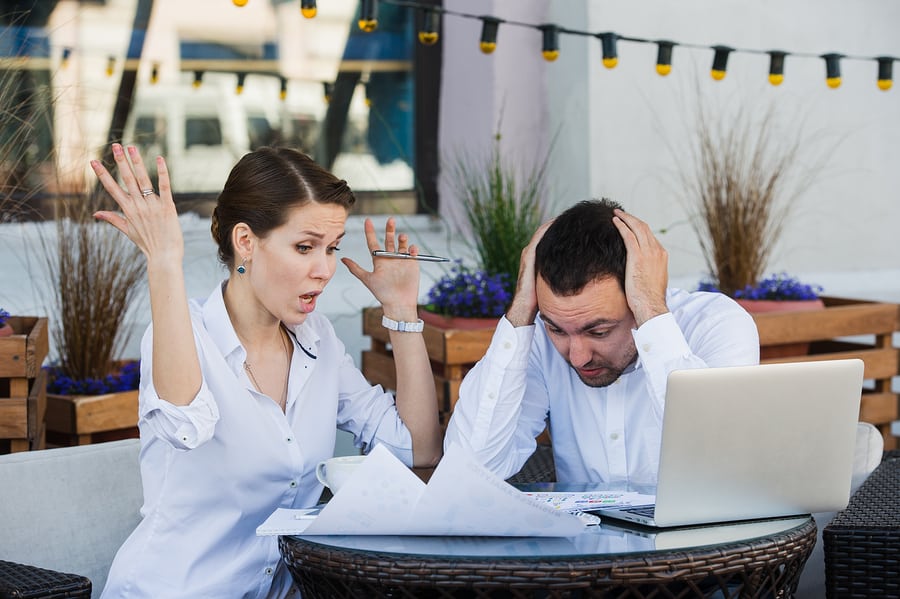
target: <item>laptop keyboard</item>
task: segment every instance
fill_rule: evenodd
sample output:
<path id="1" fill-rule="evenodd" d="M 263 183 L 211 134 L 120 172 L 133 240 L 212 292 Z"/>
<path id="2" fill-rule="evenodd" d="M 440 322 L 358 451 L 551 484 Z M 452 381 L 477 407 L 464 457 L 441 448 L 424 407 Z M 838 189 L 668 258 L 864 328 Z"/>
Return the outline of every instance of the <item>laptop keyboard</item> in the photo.
<path id="1" fill-rule="evenodd" d="M 646 505 L 644 506 L 637 506 L 625 508 L 622 508 L 622 511 L 641 516 L 649 518 L 654 518 L 655 512 L 655 506 L 651 505 Z"/>

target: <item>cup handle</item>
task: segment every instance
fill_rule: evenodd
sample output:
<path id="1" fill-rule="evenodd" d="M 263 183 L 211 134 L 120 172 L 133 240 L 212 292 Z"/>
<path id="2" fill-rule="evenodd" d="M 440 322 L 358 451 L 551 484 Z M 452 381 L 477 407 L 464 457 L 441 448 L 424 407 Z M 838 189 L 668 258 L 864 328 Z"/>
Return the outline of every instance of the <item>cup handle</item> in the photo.
<path id="1" fill-rule="evenodd" d="M 330 488 L 326 479 L 326 463 L 324 461 L 317 463 L 316 472 L 316 477 L 320 483 L 326 487 Z"/>

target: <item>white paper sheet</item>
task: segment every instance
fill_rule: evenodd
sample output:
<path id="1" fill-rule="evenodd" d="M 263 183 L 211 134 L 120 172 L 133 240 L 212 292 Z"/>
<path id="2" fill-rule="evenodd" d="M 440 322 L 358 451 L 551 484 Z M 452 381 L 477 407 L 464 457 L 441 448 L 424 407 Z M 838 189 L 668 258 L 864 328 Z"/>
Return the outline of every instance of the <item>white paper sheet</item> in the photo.
<path id="1" fill-rule="evenodd" d="M 486 469 L 468 452 L 454 444 L 446 452 L 427 485 L 383 446 L 376 446 L 354 473 L 314 519 L 310 520 L 308 511 L 279 509 L 257 529 L 257 534 L 349 535 L 467 535 L 490 536 L 573 536 L 583 531 L 585 522 L 573 515 L 536 501 L 513 487 Z"/>

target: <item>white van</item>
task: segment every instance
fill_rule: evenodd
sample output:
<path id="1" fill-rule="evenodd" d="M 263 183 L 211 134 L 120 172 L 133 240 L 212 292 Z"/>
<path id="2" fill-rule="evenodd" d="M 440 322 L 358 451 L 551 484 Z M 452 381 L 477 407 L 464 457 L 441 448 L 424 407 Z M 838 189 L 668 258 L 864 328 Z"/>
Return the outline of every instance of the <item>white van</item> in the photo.
<path id="1" fill-rule="evenodd" d="M 142 85 L 137 89 L 134 103 L 124 131 L 123 142 L 139 147 L 156 185 L 155 162 L 152 157 L 163 155 L 166 159 L 175 193 L 218 193 L 222 188 L 233 165 L 253 148 L 270 143 L 277 128 L 277 90 L 268 103 L 258 94 L 235 94 L 233 77 L 217 80 L 211 77 L 197 89 L 186 82 L 178 85 Z"/>

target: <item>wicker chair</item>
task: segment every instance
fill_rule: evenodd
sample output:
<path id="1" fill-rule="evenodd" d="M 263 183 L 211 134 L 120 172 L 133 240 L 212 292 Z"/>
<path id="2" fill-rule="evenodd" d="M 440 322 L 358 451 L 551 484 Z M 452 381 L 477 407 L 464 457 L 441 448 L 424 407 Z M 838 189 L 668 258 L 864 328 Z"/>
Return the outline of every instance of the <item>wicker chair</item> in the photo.
<path id="1" fill-rule="evenodd" d="M 546 482 L 556 482 L 556 477 L 555 464 L 553 456 L 552 446 L 545 444 L 538 444 L 535 451 L 522 467 L 522 469 L 507 480 L 510 484 L 523 483 Z"/>
<path id="2" fill-rule="evenodd" d="M 839 513 L 823 530 L 825 556 L 826 595 L 829 599 L 848 598 L 900 598 L 900 451 L 885 452 L 883 461 L 853 496 L 847 508 Z"/>

